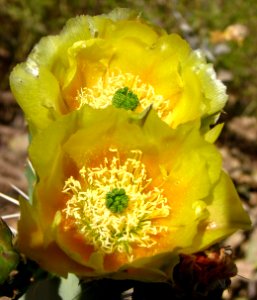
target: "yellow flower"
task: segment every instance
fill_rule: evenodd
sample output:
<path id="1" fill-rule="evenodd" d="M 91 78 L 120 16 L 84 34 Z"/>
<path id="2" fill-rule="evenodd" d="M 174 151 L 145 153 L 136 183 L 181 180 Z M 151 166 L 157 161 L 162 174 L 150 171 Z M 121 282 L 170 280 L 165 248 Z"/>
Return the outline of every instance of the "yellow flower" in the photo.
<path id="1" fill-rule="evenodd" d="M 250 224 L 248 216 L 244 211 L 231 181 L 221 169 L 221 158 L 214 145 L 206 142 L 200 134 L 198 126 L 186 125 L 173 129 L 163 122 L 154 111 L 150 110 L 139 116 L 135 113 L 110 107 L 98 111 L 86 105 L 83 108 L 59 119 L 35 136 L 30 147 L 30 157 L 37 173 L 38 181 L 34 188 L 32 203 L 21 201 L 21 219 L 18 226 L 18 247 L 25 255 L 35 260 L 44 268 L 59 275 L 66 276 L 68 272 L 83 276 L 101 276 L 117 278 L 128 278 L 144 280 L 165 280 L 171 276 L 171 270 L 181 253 L 188 254 L 202 250 L 233 233 L 238 229 L 248 229 Z"/>
<path id="2" fill-rule="evenodd" d="M 102 109 L 112 105 L 140 112 L 150 105 L 156 110 L 160 118 L 174 129 L 180 124 L 202 118 L 205 124 L 214 123 L 227 99 L 224 86 L 216 77 L 212 65 L 208 64 L 198 51 L 193 51 L 185 40 L 175 34 L 168 34 L 163 30 L 148 23 L 134 12 L 127 9 L 118 9 L 108 14 L 94 17 L 82 16 L 69 20 L 60 35 L 43 38 L 35 47 L 26 62 L 16 66 L 11 75 L 10 80 L 11 88 L 17 100 L 24 111 L 33 133 L 46 127 L 58 116 L 79 109 L 87 104 L 96 109 Z"/>

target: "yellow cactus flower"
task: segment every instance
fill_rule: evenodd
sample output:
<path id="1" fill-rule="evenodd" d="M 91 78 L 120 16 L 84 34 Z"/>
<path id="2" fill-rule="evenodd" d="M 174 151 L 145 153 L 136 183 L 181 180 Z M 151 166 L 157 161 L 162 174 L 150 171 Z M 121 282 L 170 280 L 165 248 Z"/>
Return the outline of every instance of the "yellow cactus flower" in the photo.
<path id="1" fill-rule="evenodd" d="M 33 133 L 46 127 L 58 116 L 81 108 L 86 104 L 96 109 L 102 109 L 112 105 L 140 112 L 152 105 L 161 119 L 173 128 L 186 122 L 209 117 L 207 123 L 214 122 L 224 105 L 227 99 L 224 85 L 217 79 L 211 64 L 207 64 L 204 58 L 199 51 L 193 51 L 185 40 L 175 34 L 168 34 L 163 30 L 148 23 L 134 12 L 127 9 L 117 9 L 106 15 L 94 16 L 79 16 L 68 21 L 60 35 L 45 37 L 36 45 L 26 62 L 22 63 L 15 67 L 10 78 L 10 84 L 13 93 L 24 112 Z"/>
<path id="2" fill-rule="evenodd" d="M 247 229 L 250 225 L 248 216 L 244 211 L 231 181 L 221 169 L 221 158 L 215 146 L 204 140 L 199 131 L 199 123 L 171 128 L 161 120 L 152 108 L 139 116 L 134 112 L 118 109 L 112 106 L 101 110 L 96 110 L 85 104 L 80 110 L 73 112 L 54 122 L 34 137 L 30 149 L 30 157 L 37 173 L 38 180 L 35 185 L 32 202 L 21 200 L 21 218 L 18 225 L 18 239 L 17 244 L 21 252 L 38 262 L 44 269 L 65 277 L 69 272 L 82 276 L 96 277 L 101 276 L 116 278 L 147 280 L 166 280 L 171 277 L 171 269 L 178 260 L 179 254 L 191 254 L 204 249 L 226 237 L 239 229 Z"/>

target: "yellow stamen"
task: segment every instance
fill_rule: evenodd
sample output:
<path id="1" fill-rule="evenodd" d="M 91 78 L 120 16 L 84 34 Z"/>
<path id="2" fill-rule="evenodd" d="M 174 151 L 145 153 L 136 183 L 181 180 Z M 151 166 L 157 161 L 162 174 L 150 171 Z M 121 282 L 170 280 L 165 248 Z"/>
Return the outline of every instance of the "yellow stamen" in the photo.
<path id="1" fill-rule="evenodd" d="M 123 73 L 116 71 L 117 72 L 107 73 L 104 77 L 100 77 L 96 84 L 92 88 L 85 87 L 80 90 L 76 98 L 79 104 L 78 109 L 85 104 L 87 104 L 96 109 L 103 109 L 107 107 L 112 104 L 112 100 L 115 93 L 120 89 L 127 87 L 137 96 L 140 104 L 140 109 L 141 111 L 152 105 L 157 112 L 160 117 L 166 117 L 170 112 L 170 103 L 169 99 L 165 99 L 162 95 L 156 94 L 154 87 L 148 83 L 143 83 L 138 75 L 134 75 L 130 73 Z"/>
<path id="2" fill-rule="evenodd" d="M 127 253 L 131 259 L 133 245 L 149 248 L 156 244 L 154 236 L 169 229 L 165 226 L 161 226 L 156 224 L 157 219 L 167 217 L 170 212 L 170 208 L 167 203 L 167 198 L 162 195 L 163 190 L 158 187 L 151 187 L 152 179 L 147 177 L 147 171 L 145 165 L 141 162 L 142 154 L 140 150 L 134 150 L 130 152 L 129 157 L 122 161 L 117 149 L 109 149 L 111 157 L 111 159 L 105 157 L 102 164 L 97 167 L 87 168 L 83 167 L 80 171 L 81 181 L 75 179 L 71 176 L 65 183 L 63 192 L 69 195 L 70 199 L 67 202 L 66 207 L 63 211 L 66 218 L 73 219 L 77 228 L 84 236 L 86 241 L 93 246 L 99 251 L 106 253 L 112 253 L 115 251 Z M 113 212 L 106 207 L 106 194 L 114 189 L 123 189 L 128 197 L 128 205 L 126 209 L 118 214 Z"/>

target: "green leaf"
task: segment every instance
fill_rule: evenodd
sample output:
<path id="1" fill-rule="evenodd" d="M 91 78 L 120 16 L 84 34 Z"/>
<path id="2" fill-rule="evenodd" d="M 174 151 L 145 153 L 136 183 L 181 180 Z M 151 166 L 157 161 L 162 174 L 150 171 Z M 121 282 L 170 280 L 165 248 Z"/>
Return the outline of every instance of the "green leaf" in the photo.
<path id="1" fill-rule="evenodd" d="M 17 252 L 13 249 L 12 240 L 12 234 L 9 228 L 6 224 L 1 218 L 0 220 L 0 284 L 1 284 L 5 281 L 12 270 L 14 270 L 17 265 L 19 260 L 19 256 Z"/>

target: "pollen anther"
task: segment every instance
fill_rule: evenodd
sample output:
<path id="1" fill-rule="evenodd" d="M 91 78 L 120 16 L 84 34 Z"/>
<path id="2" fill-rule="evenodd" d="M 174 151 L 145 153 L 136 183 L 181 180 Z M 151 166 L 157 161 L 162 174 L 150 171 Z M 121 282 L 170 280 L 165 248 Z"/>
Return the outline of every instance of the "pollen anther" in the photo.
<path id="1" fill-rule="evenodd" d="M 152 186 L 152 179 L 147 176 L 147 171 L 146 167 L 142 162 L 142 152 L 139 150 L 133 150 L 127 155 L 126 159 L 121 159 L 117 149 L 109 149 L 109 156 L 104 158 L 98 167 L 83 167 L 80 171 L 80 178 L 78 179 L 71 177 L 66 180 L 63 191 L 69 198 L 63 211 L 65 218 L 73 221 L 77 229 L 84 237 L 87 243 L 94 246 L 96 250 L 105 253 L 112 253 L 116 251 L 127 254 L 131 258 L 133 254 L 133 246 L 149 248 L 156 244 L 155 236 L 163 233 L 168 230 L 167 226 L 159 225 L 157 220 L 166 217 L 170 214 L 170 209 L 167 198 L 163 195 L 163 191 L 160 187 Z M 118 195 L 120 200 L 115 204 L 113 209 L 110 209 L 114 203 L 107 205 L 107 195 L 113 200 Z"/>
<path id="2" fill-rule="evenodd" d="M 80 109 L 85 103 L 96 109 L 103 109 L 113 104 L 113 98 L 115 94 L 118 91 L 126 88 L 137 97 L 138 101 L 134 101 L 134 105 L 132 105 L 132 108 L 127 108 L 138 112 L 142 111 L 151 105 L 153 105 L 153 107 L 158 113 L 159 117 L 167 117 L 170 113 L 170 100 L 165 98 L 160 94 L 156 93 L 155 89 L 151 84 L 143 82 L 138 75 L 134 75 L 130 73 L 123 73 L 117 70 L 105 73 L 105 76 L 99 78 L 95 85 L 91 87 L 84 87 L 80 90 L 78 92 L 76 99 L 78 103 L 78 109 Z"/>

